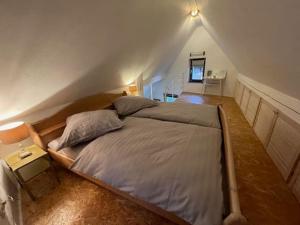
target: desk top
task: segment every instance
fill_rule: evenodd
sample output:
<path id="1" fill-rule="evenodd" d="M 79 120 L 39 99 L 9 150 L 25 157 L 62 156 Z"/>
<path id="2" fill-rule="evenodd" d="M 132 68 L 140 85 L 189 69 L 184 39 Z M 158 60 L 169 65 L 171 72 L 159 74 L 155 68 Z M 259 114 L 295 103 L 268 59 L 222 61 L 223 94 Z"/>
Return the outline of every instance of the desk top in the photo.
<path id="1" fill-rule="evenodd" d="M 39 158 L 43 157 L 43 156 L 47 155 L 47 152 L 46 152 L 42 149 L 36 145 L 31 145 L 33 146 L 24 147 L 25 151 L 28 151 L 32 153 L 33 154 L 23 159 L 22 160 L 19 156 L 19 154 L 21 150 L 19 150 L 9 155 L 4 158 L 9 167 L 14 171 L 15 171 L 32 162 Z"/>
<path id="2" fill-rule="evenodd" d="M 225 76 L 220 77 L 222 76 L 217 76 L 215 77 L 211 76 L 209 77 L 204 77 L 204 79 L 211 80 L 224 80 L 225 78 Z"/>

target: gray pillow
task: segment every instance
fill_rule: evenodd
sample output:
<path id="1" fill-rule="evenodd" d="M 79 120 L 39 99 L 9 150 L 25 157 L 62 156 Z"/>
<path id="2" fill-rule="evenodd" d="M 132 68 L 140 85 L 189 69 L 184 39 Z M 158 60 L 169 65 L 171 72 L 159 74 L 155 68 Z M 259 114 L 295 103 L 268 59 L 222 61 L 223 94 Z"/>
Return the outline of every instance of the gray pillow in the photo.
<path id="1" fill-rule="evenodd" d="M 114 110 L 98 110 L 96 111 L 92 111 L 80 113 L 68 117 L 66 123 L 66 127 L 62 135 L 59 139 L 58 144 L 56 147 L 56 150 L 66 147 L 70 147 L 78 144 L 82 142 L 88 141 L 100 136 L 108 132 L 121 128 L 123 124 Z"/>
<path id="2" fill-rule="evenodd" d="M 126 116 L 130 114 L 134 113 L 144 108 L 147 108 L 157 106 L 158 104 L 157 102 L 150 99 L 145 98 L 140 96 L 122 96 L 114 101 L 113 104 L 115 107 L 119 115 Z"/>

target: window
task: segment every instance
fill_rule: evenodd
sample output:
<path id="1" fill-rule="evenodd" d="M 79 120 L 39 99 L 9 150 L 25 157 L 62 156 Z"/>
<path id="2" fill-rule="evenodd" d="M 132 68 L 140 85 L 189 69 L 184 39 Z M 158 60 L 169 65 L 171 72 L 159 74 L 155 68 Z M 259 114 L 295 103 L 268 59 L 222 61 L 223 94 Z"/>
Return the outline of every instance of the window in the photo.
<path id="1" fill-rule="evenodd" d="M 194 59 L 190 59 L 190 69 L 189 82 L 203 82 L 204 75 L 205 71 L 205 64 L 206 58 L 192 58 Z"/>

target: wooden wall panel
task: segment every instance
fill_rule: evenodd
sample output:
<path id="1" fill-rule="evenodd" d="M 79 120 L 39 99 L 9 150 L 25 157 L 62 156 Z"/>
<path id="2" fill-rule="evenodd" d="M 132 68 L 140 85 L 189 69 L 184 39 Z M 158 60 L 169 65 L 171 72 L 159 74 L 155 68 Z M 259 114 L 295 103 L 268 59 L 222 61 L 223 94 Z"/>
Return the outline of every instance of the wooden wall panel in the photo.
<path id="1" fill-rule="evenodd" d="M 239 105 L 241 104 L 241 101 L 244 89 L 244 85 L 242 83 L 238 82 L 236 87 L 235 98 L 236 103 Z"/>
<path id="2" fill-rule="evenodd" d="M 253 126 L 258 109 L 260 101 L 260 97 L 252 91 L 250 95 L 250 97 L 248 103 L 247 109 L 245 115 L 246 118 L 250 125 Z"/>
<path id="3" fill-rule="evenodd" d="M 248 103 L 250 96 L 251 92 L 250 89 L 249 89 L 246 87 L 244 87 L 244 89 L 241 101 L 241 106 L 240 104 L 241 109 L 245 116 L 245 114 L 247 109 Z"/>
<path id="4" fill-rule="evenodd" d="M 300 151 L 300 131 L 297 127 L 293 126 L 293 122 L 283 117 L 279 116 L 276 121 L 273 130 L 267 149 L 267 151 L 282 174 L 287 181 L 292 171 L 295 167 L 295 164 L 298 158 Z"/>
<path id="5" fill-rule="evenodd" d="M 238 96 L 239 86 L 242 84 L 238 81 L 237 80 L 235 87 L 234 94 L 234 98 L 237 103 Z"/>
<path id="6" fill-rule="evenodd" d="M 235 92 L 235 100 L 240 107 L 250 125 L 252 126 L 256 134 L 265 147 L 267 152 L 281 173 L 300 203 L 300 124 L 295 123 L 293 120 L 280 112 L 273 106 L 264 99 L 250 89 L 250 90 L 240 82 L 238 82 Z"/>
<path id="7" fill-rule="evenodd" d="M 292 178 L 290 183 L 289 184 L 289 185 L 291 188 L 294 194 L 300 203 L 300 163 L 298 163 L 298 165 L 296 169 L 293 177 Z"/>
<path id="8" fill-rule="evenodd" d="M 274 123 L 276 119 L 276 115 L 277 113 L 275 109 L 265 101 L 261 101 L 259 108 L 258 114 L 254 125 L 254 130 L 256 134 L 263 144 L 265 146 L 267 146 L 273 127 Z"/>
<path id="9" fill-rule="evenodd" d="M 300 203 L 300 175 L 298 175 L 298 177 L 296 179 L 294 184 L 292 188 L 293 192 L 297 198 Z"/>

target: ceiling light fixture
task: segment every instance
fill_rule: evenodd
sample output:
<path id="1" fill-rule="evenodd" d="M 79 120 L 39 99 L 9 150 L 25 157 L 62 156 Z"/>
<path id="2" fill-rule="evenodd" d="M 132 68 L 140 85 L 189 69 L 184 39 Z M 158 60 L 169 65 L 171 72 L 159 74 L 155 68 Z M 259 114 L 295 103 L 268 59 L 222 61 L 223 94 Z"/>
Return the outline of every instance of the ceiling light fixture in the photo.
<path id="1" fill-rule="evenodd" d="M 190 15 L 193 17 L 195 17 L 199 15 L 199 9 L 195 9 L 191 11 Z"/>
<path id="2" fill-rule="evenodd" d="M 195 6 L 191 11 L 190 14 L 192 17 L 196 17 L 199 16 L 200 11 L 198 7 L 197 1 L 195 0 L 194 0 Z"/>

